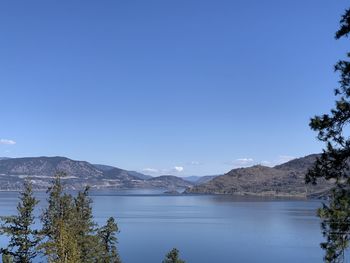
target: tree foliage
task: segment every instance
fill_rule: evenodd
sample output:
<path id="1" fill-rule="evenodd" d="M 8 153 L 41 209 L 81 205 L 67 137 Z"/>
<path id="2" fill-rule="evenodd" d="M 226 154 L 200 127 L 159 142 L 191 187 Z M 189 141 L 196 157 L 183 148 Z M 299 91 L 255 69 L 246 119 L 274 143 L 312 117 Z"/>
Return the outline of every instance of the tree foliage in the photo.
<path id="1" fill-rule="evenodd" d="M 181 260 L 179 257 L 179 250 L 176 248 L 174 248 L 169 252 L 168 253 L 163 261 L 163 263 L 185 263 L 185 261 Z"/>
<path id="2" fill-rule="evenodd" d="M 42 228 L 37 230 L 33 228 L 35 222 L 34 209 L 38 202 L 33 195 L 32 186 L 29 181 L 25 183 L 23 192 L 20 195 L 20 201 L 17 207 L 18 214 L 14 216 L 1 217 L 3 222 L 0 228 L 0 233 L 5 234 L 10 237 L 10 241 L 7 247 L 0 250 L 2 257 L 2 262 L 7 263 L 28 263 L 33 262 L 33 260 L 40 252 L 48 263 L 122 263 L 117 248 L 117 234 L 119 230 L 114 218 L 110 217 L 102 227 L 98 227 L 94 220 L 92 212 L 92 201 L 89 195 L 89 187 L 78 193 L 75 197 L 65 192 L 62 182 L 62 178 L 67 175 L 63 173 L 57 173 L 51 185 L 47 191 L 48 196 L 47 201 L 48 205 L 40 217 Z M 179 252 L 175 247 L 166 256 L 163 263 L 185 263 L 179 257 Z"/>
<path id="3" fill-rule="evenodd" d="M 35 222 L 34 213 L 34 208 L 38 202 L 33 195 L 31 181 L 26 181 L 24 185 L 24 191 L 20 195 L 20 200 L 17 206 L 17 215 L 1 217 L 2 222 L 3 222 L 0 228 L 0 233 L 9 236 L 10 240 L 7 248 L 0 249 L 3 255 L 3 262 L 17 262 L 28 263 L 37 256 L 36 247 L 40 241 L 38 234 L 38 231 L 33 228 Z"/>
<path id="4" fill-rule="evenodd" d="M 41 252 L 48 262 L 57 263 L 120 263 L 121 261 L 116 247 L 118 227 L 113 217 L 109 218 L 105 226 L 98 228 L 93 218 L 92 209 L 92 201 L 89 195 L 89 187 L 78 193 L 75 197 L 65 192 L 62 183 L 62 178 L 66 175 L 63 173 L 57 173 L 52 183 L 47 192 L 48 196 L 48 205 L 40 217 L 42 225 L 41 230 L 33 230 L 32 226 L 34 223 L 34 208 L 38 201 L 33 197 L 31 185 L 26 183 L 17 208 L 19 215 L 6 217 L 1 218 L 4 222 L 0 229 L 2 233 L 10 236 L 10 242 L 7 248 L 1 250 L 3 262 L 14 262 L 29 263 Z"/>
<path id="5" fill-rule="evenodd" d="M 3 253 L 2 256 L 2 262 L 5 263 L 13 263 L 13 260 L 11 255 Z"/>
<path id="6" fill-rule="evenodd" d="M 63 192 L 63 187 L 60 179 L 66 174 L 57 174 L 52 186 L 48 191 L 49 196 L 48 201 L 49 206 L 42 215 L 43 229 L 42 234 L 48 239 L 41 246 L 47 256 L 51 262 L 81 262 L 88 263 L 99 262 L 108 263 L 121 262 L 116 247 L 116 235 L 118 228 L 113 218 L 109 219 L 106 226 L 104 226 L 99 229 L 93 219 L 92 208 L 92 201 L 89 195 L 89 187 L 87 187 L 75 197 L 69 194 Z"/>
<path id="7" fill-rule="evenodd" d="M 97 234 L 98 232 L 96 226 L 98 225 L 93 221 L 92 206 L 92 201 L 89 195 L 89 187 L 86 187 L 83 192 L 79 192 L 77 196 L 74 200 L 74 211 L 75 217 L 72 223 L 73 227 L 72 231 L 74 231 L 76 236 L 77 242 L 80 252 L 80 260 L 87 263 L 92 262 L 97 262 L 100 256 L 101 251 L 99 245 L 99 238 Z"/>
<path id="8" fill-rule="evenodd" d="M 73 197 L 70 195 L 63 192 L 63 187 L 61 181 L 62 177 L 66 175 L 63 173 L 57 173 L 53 182 L 53 185 L 49 188 L 47 192 L 49 196 L 48 201 L 48 206 L 42 214 L 41 218 L 43 225 L 41 233 L 45 240 L 40 246 L 44 253 L 48 258 L 49 262 L 55 262 L 59 263 L 68 262 L 79 262 L 80 254 L 78 247 L 77 239 L 75 235 L 74 227 L 73 223 L 75 219 L 75 213 L 73 205 Z"/>
<path id="9" fill-rule="evenodd" d="M 116 247 L 117 241 L 116 233 L 118 232 L 118 227 L 113 217 L 110 217 L 107 221 L 105 226 L 101 227 L 98 232 L 100 238 L 102 250 L 102 254 L 100 258 L 101 258 L 103 263 L 120 263 L 121 261 Z"/>
<path id="10" fill-rule="evenodd" d="M 326 240 L 320 245 L 325 251 L 324 261 L 329 262 L 344 262 L 345 256 L 345 250 L 349 247 L 350 233 L 350 169 L 349 165 L 350 149 L 350 138 L 348 133 L 349 129 L 350 117 L 350 53 L 347 53 L 347 58 L 343 60 L 338 61 L 335 66 L 335 71 L 340 74 L 339 87 L 335 89 L 336 101 L 335 106 L 330 113 L 315 117 L 311 119 L 310 126 L 312 129 L 318 132 L 318 139 L 326 144 L 322 154 L 317 160 L 314 166 L 306 175 L 306 182 L 316 184 L 319 178 L 323 178 L 334 183 L 334 187 L 331 192 L 329 203 L 325 205 L 317 212 L 322 221 L 321 225 L 324 236 Z M 340 28 L 335 34 L 336 39 L 347 38 L 350 31 L 350 10 L 346 10 L 340 21 Z"/>

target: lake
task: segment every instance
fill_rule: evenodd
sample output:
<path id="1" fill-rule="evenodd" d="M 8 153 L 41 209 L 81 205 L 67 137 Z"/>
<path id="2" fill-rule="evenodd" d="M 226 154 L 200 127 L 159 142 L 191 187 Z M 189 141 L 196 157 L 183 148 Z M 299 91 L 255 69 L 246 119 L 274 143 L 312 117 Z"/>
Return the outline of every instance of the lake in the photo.
<path id="1" fill-rule="evenodd" d="M 130 263 L 138 263 L 142 262 L 161 263 L 164 256 L 171 248 L 176 247 L 180 250 L 182 258 L 188 263 L 220 262 L 227 263 L 274 262 L 278 263 L 313 262 L 322 262 L 323 253 L 319 246 L 322 239 L 320 231 L 319 220 L 315 215 L 317 209 L 321 205 L 320 201 L 304 200 L 279 200 L 259 199 L 225 196 L 172 196 L 162 195 L 160 191 L 142 190 L 144 191 L 101 191 L 91 192 L 95 218 L 98 224 L 103 224 L 110 215 L 116 218 L 121 231 L 118 236 L 119 242 L 118 248 L 123 262 Z M 14 214 L 18 200 L 16 192 L 0 192 L 0 215 L 7 215 Z M 45 205 L 45 193 L 36 193 L 37 197 L 42 201 L 37 212 Z M 6 242 L 1 238 L 2 245 Z"/>

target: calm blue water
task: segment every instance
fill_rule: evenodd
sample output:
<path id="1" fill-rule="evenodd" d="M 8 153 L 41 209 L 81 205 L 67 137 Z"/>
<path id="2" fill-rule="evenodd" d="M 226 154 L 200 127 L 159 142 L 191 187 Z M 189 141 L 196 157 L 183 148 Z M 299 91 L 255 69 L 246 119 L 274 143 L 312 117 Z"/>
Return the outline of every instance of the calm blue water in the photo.
<path id="1" fill-rule="evenodd" d="M 124 262 L 129 263 L 151 262 L 152 263 L 161 262 L 165 255 L 171 248 L 176 247 L 181 251 L 181 256 L 187 263 L 212 262 L 234 263 L 267 262 L 271 263 L 322 262 L 322 252 L 318 245 L 322 239 L 320 232 L 319 221 L 314 212 L 321 204 L 317 201 L 256 200 L 221 196 L 172 196 L 160 195 L 153 191 L 132 191 L 118 192 L 107 191 L 103 192 L 92 192 L 95 220 L 102 225 L 109 216 L 115 216 L 121 231 L 119 235 L 119 251 Z M 0 192 L 0 215 L 7 215 L 14 214 L 17 201 L 17 193 L 11 192 Z M 37 193 L 39 199 L 45 200 L 45 193 Z M 1 238 L 0 243 L 6 242 Z M 43 200 L 41 206 L 45 205 Z"/>

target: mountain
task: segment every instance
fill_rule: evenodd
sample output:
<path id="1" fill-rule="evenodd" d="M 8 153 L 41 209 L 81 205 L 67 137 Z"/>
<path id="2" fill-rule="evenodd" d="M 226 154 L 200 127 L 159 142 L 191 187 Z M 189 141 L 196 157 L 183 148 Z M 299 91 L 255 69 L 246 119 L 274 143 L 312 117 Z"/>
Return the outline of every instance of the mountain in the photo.
<path id="1" fill-rule="evenodd" d="M 154 177 L 147 180 L 151 186 L 155 188 L 164 188 L 165 186 L 168 188 L 184 188 L 189 187 L 193 185 L 194 184 L 190 182 L 178 177 L 170 175 L 164 175 L 162 176 Z"/>
<path id="2" fill-rule="evenodd" d="M 246 195 L 268 196 L 303 197 L 320 194 L 326 191 L 331 187 L 330 183 L 321 180 L 318 185 L 314 186 L 309 185 L 305 185 L 304 178 L 308 169 L 311 168 L 318 155 L 310 155 L 305 157 L 296 159 L 288 162 L 284 164 L 273 167 L 268 167 L 260 165 L 256 165 L 248 168 L 244 168 L 234 169 L 223 175 L 217 177 L 207 182 L 186 189 L 185 193 L 204 194 L 223 194 Z"/>
<path id="3" fill-rule="evenodd" d="M 128 174 L 143 180 L 146 180 L 152 178 L 152 176 L 143 174 L 135 171 L 127 171 Z M 107 172 L 116 168 L 119 169 L 119 168 L 107 165 L 97 164 L 93 164 L 97 169 L 103 171 L 103 172 Z"/>
<path id="4" fill-rule="evenodd" d="M 134 176 L 140 179 L 146 180 L 154 177 L 151 177 L 153 176 L 143 174 L 135 171 L 128 171 L 129 174 Z"/>
<path id="5" fill-rule="evenodd" d="M 137 172 L 125 170 L 111 166 L 103 165 L 94 165 L 84 161 L 78 161 L 63 157 L 28 157 L 24 158 L 0 159 L 0 190 L 17 190 L 21 189 L 24 179 L 29 178 L 33 183 L 33 188 L 37 190 L 46 190 L 55 174 L 60 171 L 67 173 L 67 176 L 63 178 L 66 188 L 71 189 L 80 189 L 87 185 L 94 189 L 118 189 L 141 188 L 156 188 L 160 187 L 165 188 L 182 188 L 190 186 L 190 184 L 185 184 L 182 179 L 177 180 L 174 178 L 167 180 L 163 178 L 153 181 L 151 177 Z"/>
<path id="6" fill-rule="evenodd" d="M 305 185 L 304 178 L 307 171 L 314 163 L 318 155 L 310 155 L 305 157 L 292 160 L 286 163 L 272 167 L 257 165 L 247 168 L 234 169 L 223 175 L 217 176 L 205 176 L 200 178 L 193 182 L 171 175 L 165 175 L 157 177 L 152 177 L 136 172 L 126 170 L 111 166 L 98 164 L 94 164 L 84 161 L 78 161 L 63 157 L 42 157 L 10 158 L 0 159 L 0 190 L 17 190 L 21 189 L 25 178 L 29 178 L 33 183 L 34 190 L 45 190 L 49 187 L 55 173 L 59 171 L 67 172 L 67 176 L 63 178 L 66 188 L 71 189 L 80 189 L 87 185 L 91 186 L 92 189 L 124 189 L 157 188 L 169 189 L 186 188 L 185 193 L 198 194 L 224 194 L 270 196 L 308 197 L 316 197 L 321 196 L 331 188 L 331 184 L 322 180 L 315 186 Z"/>
<path id="7" fill-rule="evenodd" d="M 106 171 L 111 170 L 115 168 L 117 168 L 109 165 L 97 164 L 93 164 L 94 167 L 101 171 Z"/>
<path id="8" fill-rule="evenodd" d="M 321 154 L 312 154 L 301 158 L 297 158 L 282 164 L 275 166 L 274 168 L 287 171 L 287 170 L 291 170 L 306 174 L 307 171 L 312 167 L 316 160 L 320 155 Z"/>
<path id="9" fill-rule="evenodd" d="M 97 169 L 91 164 L 87 162 L 83 161 L 76 161 L 69 159 L 65 157 L 28 157 L 26 158 L 14 158 L 2 160 L 0 162 L 0 174 L 10 175 L 15 176 L 33 176 L 35 177 L 50 176 L 54 175 L 57 171 L 63 171 L 67 173 L 70 177 L 78 178 L 82 178 L 101 177 L 103 174 L 103 172 Z"/>
<path id="10" fill-rule="evenodd" d="M 218 176 L 219 175 L 210 175 L 208 176 L 204 176 L 200 177 L 196 182 L 195 180 L 195 184 L 198 185 L 209 182 L 210 181 Z"/>

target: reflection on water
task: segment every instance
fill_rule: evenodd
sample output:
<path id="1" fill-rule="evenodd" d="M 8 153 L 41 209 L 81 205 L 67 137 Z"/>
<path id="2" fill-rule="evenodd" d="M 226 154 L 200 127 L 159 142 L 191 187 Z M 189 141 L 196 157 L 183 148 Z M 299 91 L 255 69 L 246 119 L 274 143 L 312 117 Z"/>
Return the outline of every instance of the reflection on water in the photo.
<path id="1" fill-rule="evenodd" d="M 119 249 L 124 262 L 130 263 L 147 262 L 161 262 L 165 253 L 173 247 L 179 248 L 183 257 L 188 263 L 205 262 L 248 262 L 292 262 L 322 262 L 322 252 L 318 245 L 322 239 L 320 232 L 319 221 L 315 214 L 316 209 L 321 205 L 319 201 L 267 199 L 221 196 L 180 196 L 161 195 L 163 191 L 143 190 L 141 191 L 106 191 L 92 192 L 95 220 L 101 225 L 110 216 L 116 216 L 121 232 L 119 236 Z M 1 215 L 8 215 L 14 213 L 17 201 L 17 192 L 0 192 L 0 207 Z M 45 193 L 35 193 L 42 202 L 36 211 L 37 215 L 45 204 Z"/>

